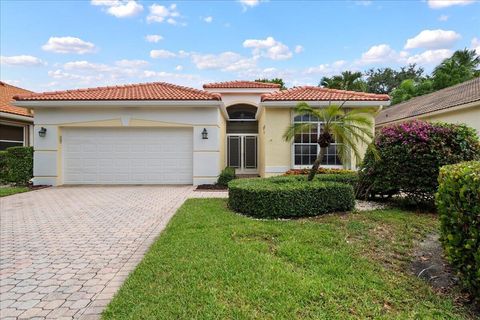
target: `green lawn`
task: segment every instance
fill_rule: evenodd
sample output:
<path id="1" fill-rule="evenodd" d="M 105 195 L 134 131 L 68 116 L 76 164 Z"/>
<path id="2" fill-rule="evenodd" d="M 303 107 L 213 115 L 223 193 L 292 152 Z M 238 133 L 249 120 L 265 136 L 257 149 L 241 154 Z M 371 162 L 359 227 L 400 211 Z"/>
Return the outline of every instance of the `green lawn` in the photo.
<path id="1" fill-rule="evenodd" d="M 29 191 L 29 188 L 25 187 L 0 187 L 0 197 L 3 197 L 15 194 Z"/>
<path id="2" fill-rule="evenodd" d="M 394 210 L 378 211 L 344 215 L 329 215 L 314 219 L 290 221 L 259 221 L 235 214 L 228 210 L 224 199 L 191 199 L 182 206 L 141 263 L 130 276 L 103 314 L 104 319 L 354 319 L 362 318 L 389 319 L 468 319 L 466 311 L 454 305 L 449 296 L 438 296 L 427 284 L 406 272 L 414 242 L 437 228 L 438 222 L 435 217 Z"/>

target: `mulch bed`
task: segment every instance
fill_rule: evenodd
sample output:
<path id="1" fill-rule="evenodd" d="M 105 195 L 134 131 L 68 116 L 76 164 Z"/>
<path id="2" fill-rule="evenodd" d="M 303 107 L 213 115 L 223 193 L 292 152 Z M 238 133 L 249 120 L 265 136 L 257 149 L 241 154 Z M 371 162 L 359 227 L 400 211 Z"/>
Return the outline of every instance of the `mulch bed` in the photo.
<path id="1" fill-rule="evenodd" d="M 215 185 L 206 184 L 202 184 L 204 185 L 198 185 L 195 191 L 226 191 L 229 189 L 225 186 L 222 186 L 214 184 Z"/>

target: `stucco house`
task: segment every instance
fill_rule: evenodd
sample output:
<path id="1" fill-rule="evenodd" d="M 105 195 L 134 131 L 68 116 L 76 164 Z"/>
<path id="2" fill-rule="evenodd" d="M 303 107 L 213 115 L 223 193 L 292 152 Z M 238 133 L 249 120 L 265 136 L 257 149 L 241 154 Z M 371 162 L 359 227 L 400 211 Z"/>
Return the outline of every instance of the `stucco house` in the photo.
<path id="1" fill-rule="evenodd" d="M 0 81 L 0 150 L 15 146 L 29 146 L 33 144 L 33 115 L 28 109 L 12 105 L 13 96 L 21 94 L 30 94 L 34 92 L 17 87 Z"/>
<path id="2" fill-rule="evenodd" d="M 301 168 L 311 165 L 317 152 L 317 144 L 312 138 L 315 133 L 302 135 L 293 142 L 283 142 L 282 135 L 288 125 L 295 121 L 317 121 L 294 115 L 293 109 L 298 102 L 305 101 L 316 107 L 323 107 L 330 103 L 345 103 L 345 108 L 381 108 L 389 103 L 388 95 L 362 93 L 313 87 L 299 87 L 281 91 L 276 84 L 245 81 L 233 81 L 207 84 L 200 90 L 161 82 L 120 86 L 73 90 L 16 96 L 16 106 L 33 109 L 35 113 L 34 183 L 51 185 L 80 184 L 210 184 L 215 182 L 220 171 L 227 166 L 235 167 L 238 174 L 278 175 L 292 168 Z M 336 146 L 332 146 L 323 162 L 323 166 L 355 168 L 357 160 L 353 158 L 347 163 L 341 163 L 336 154 Z"/>
<path id="3" fill-rule="evenodd" d="M 390 107 L 386 108 L 377 115 L 375 123 L 377 130 L 389 124 L 402 122 L 415 119 L 419 119 L 427 121 L 440 121 L 450 123 L 464 123 L 473 128 L 480 134 L 480 77 L 431 93 L 417 97 Z"/>

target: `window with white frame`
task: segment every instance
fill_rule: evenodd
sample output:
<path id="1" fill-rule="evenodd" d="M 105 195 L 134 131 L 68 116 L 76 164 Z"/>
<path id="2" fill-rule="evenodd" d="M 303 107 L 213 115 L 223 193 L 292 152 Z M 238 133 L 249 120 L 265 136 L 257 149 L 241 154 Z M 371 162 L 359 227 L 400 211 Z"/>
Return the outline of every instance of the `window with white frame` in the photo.
<path id="1" fill-rule="evenodd" d="M 15 126 L 0 124 L 0 151 L 10 147 L 17 146 L 23 146 L 24 144 L 25 129 L 21 126 Z"/>
<path id="2" fill-rule="evenodd" d="M 323 124 L 319 119 L 309 115 L 299 115 L 294 117 L 294 123 L 311 123 L 315 124 L 309 131 L 301 134 L 297 134 L 294 138 L 293 148 L 294 158 L 294 165 L 299 167 L 312 165 L 316 158 L 319 150 L 318 140 L 318 134 L 320 131 Z M 321 163 L 322 166 L 341 166 L 342 163 L 338 155 L 338 147 L 339 143 L 333 142 L 327 149 L 327 151 Z"/>

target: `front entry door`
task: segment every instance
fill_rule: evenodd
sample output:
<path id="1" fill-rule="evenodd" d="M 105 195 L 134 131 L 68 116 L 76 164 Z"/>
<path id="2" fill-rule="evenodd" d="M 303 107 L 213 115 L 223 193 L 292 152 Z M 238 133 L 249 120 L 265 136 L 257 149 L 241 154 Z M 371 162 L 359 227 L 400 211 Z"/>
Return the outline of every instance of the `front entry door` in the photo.
<path id="1" fill-rule="evenodd" d="M 257 151 L 257 135 L 247 134 L 234 134 L 230 135 L 227 135 L 227 166 L 232 167 L 236 169 L 236 173 L 241 174 L 253 174 L 258 173 L 257 158 L 258 158 Z"/>

